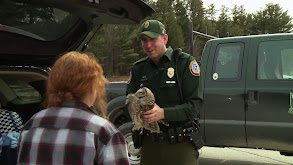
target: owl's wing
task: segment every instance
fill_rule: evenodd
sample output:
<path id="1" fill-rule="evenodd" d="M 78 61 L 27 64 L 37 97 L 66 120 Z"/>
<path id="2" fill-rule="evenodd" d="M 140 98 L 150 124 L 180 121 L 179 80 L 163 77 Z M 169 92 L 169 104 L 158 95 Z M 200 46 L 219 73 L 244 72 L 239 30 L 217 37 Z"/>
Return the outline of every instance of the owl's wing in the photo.
<path id="1" fill-rule="evenodd" d="M 140 105 L 139 107 L 140 103 L 140 100 L 138 99 L 133 95 L 133 96 L 126 97 L 128 98 L 128 110 L 131 117 L 134 122 L 135 120 L 139 114 L 138 113 L 140 112 L 138 112 L 140 108 L 139 109 Z"/>
<path id="2" fill-rule="evenodd" d="M 132 97 L 133 97 L 135 96 L 131 93 L 127 95 L 125 105 L 130 104 L 130 103 L 132 99 Z"/>

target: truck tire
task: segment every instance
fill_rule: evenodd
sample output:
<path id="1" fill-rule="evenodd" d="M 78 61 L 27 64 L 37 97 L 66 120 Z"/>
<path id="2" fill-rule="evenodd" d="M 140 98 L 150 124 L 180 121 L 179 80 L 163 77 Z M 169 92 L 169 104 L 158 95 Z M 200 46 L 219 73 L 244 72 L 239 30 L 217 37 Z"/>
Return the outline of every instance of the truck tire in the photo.
<path id="1" fill-rule="evenodd" d="M 126 96 L 120 96 L 118 97 L 113 99 L 109 102 L 107 104 L 107 116 L 109 117 L 109 121 L 111 121 L 117 128 L 121 126 L 123 124 L 131 121 L 131 119 L 129 115 L 128 111 L 127 111 L 125 106 Z"/>
<path id="2" fill-rule="evenodd" d="M 123 135 L 125 139 L 127 146 L 128 155 L 130 162 L 131 165 L 139 165 L 140 161 L 140 149 L 135 149 L 134 146 L 132 138 L 132 131 L 131 133 L 132 122 L 129 122 L 125 123 L 119 127 L 118 128 L 118 129 Z"/>

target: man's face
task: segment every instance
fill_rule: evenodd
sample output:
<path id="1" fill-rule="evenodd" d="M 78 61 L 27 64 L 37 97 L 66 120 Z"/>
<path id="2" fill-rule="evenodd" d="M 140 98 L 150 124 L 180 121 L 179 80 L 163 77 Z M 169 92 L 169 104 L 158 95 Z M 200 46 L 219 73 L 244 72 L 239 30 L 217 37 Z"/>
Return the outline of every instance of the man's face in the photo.
<path id="1" fill-rule="evenodd" d="M 141 40 L 142 46 L 147 55 L 153 60 L 153 62 L 157 63 L 162 55 L 166 52 L 166 44 L 168 40 L 168 35 L 165 34 L 164 36 L 162 35 L 161 34 L 158 38 L 154 39 L 151 38 L 144 34 L 140 36 Z"/>

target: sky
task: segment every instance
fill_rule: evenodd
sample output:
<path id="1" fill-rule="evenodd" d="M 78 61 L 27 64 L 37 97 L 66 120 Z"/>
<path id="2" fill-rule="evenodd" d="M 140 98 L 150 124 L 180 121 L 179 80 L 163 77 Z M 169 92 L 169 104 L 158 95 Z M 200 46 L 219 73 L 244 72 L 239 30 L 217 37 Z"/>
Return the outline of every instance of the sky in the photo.
<path id="1" fill-rule="evenodd" d="M 291 0 L 202 0 L 203 2 L 203 6 L 206 8 L 211 4 L 213 3 L 215 5 L 216 9 L 216 10 L 220 10 L 221 6 L 224 5 L 228 8 L 231 9 L 236 5 L 238 6 L 243 5 L 245 10 L 246 10 L 246 13 L 254 13 L 257 11 L 262 10 L 265 8 L 265 4 L 271 3 L 275 4 L 279 4 L 280 6 L 283 10 L 284 11 L 288 10 L 288 15 L 290 15 L 293 19 L 293 1 Z M 218 11 L 218 15 L 219 13 L 221 11 Z"/>

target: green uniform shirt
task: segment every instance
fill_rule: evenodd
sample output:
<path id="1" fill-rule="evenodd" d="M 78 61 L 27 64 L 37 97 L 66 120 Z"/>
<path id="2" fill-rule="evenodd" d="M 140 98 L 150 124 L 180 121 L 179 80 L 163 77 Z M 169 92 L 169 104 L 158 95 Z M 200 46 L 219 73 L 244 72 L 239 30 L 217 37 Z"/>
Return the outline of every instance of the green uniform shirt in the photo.
<path id="1" fill-rule="evenodd" d="M 157 105 L 164 109 L 165 121 L 170 122 L 181 122 L 187 121 L 190 119 L 198 117 L 199 110 L 202 104 L 202 88 L 199 82 L 199 75 L 200 73 L 199 66 L 193 57 L 183 52 L 178 61 L 177 71 L 175 65 L 175 60 L 172 56 L 173 49 L 169 47 L 164 55 L 160 59 L 158 65 L 154 64 L 148 56 L 139 60 L 133 65 L 127 87 L 126 94 L 134 93 L 141 87 L 148 87 L 153 93 L 155 97 L 155 101 Z M 183 103 L 181 103 L 180 96 L 176 74 L 178 70 L 179 81 L 182 89 L 183 99 Z"/>

